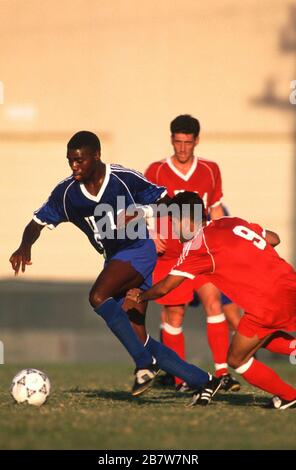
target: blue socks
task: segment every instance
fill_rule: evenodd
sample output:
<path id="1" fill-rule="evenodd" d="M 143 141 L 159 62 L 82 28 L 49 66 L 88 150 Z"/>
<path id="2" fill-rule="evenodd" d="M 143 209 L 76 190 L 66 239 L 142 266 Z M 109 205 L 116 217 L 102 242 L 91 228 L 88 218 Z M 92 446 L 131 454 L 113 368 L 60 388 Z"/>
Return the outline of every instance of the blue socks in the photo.
<path id="1" fill-rule="evenodd" d="M 114 334 L 133 358 L 137 368 L 144 368 L 153 363 L 153 358 L 155 358 L 160 368 L 165 371 L 184 380 L 191 388 L 201 388 L 207 383 L 209 378 L 208 373 L 197 367 L 184 361 L 171 349 L 149 337 L 145 346 L 139 340 L 130 323 L 128 316 L 117 302 L 113 298 L 109 298 L 102 304 L 93 310 L 104 319 L 107 325 Z"/>
<path id="2" fill-rule="evenodd" d="M 113 298 L 109 298 L 102 304 L 93 310 L 104 319 L 107 325 L 114 334 L 133 358 L 137 368 L 144 368 L 151 364 L 153 361 L 152 355 L 147 348 L 145 348 L 138 338 L 131 325 L 127 315 L 118 303 Z"/>
<path id="3" fill-rule="evenodd" d="M 163 370 L 175 376 L 179 377 L 185 381 L 191 388 L 201 388 L 208 382 L 209 378 L 208 373 L 197 367 L 182 360 L 174 351 L 162 344 L 158 342 L 149 336 L 149 338 L 145 346 L 148 350 L 156 359 L 158 366 Z"/>

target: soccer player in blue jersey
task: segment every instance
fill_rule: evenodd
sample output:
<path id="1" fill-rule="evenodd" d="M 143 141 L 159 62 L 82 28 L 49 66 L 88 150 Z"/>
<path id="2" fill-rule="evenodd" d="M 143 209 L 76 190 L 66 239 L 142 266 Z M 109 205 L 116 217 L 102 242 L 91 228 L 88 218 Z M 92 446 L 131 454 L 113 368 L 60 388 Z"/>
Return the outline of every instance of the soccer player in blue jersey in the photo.
<path id="1" fill-rule="evenodd" d="M 59 183 L 54 189 L 46 202 L 34 214 L 33 219 L 25 228 L 20 246 L 11 256 L 10 261 L 16 275 L 20 270 L 25 273 L 26 265 L 31 265 L 31 248 L 38 238 L 44 226 L 52 229 L 63 222 L 71 222 L 84 232 L 95 249 L 106 257 L 104 268 L 94 283 L 90 291 L 89 300 L 96 313 L 104 319 L 107 325 L 129 353 L 136 365 L 135 380 L 132 391 L 134 396 L 142 393 L 151 385 L 160 368 L 185 380 L 191 387 L 203 389 L 210 386 L 217 391 L 221 384 L 208 373 L 183 361 L 171 350 L 147 335 L 145 328 L 145 315 L 147 303 L 139 304 L 125 299 L 126 292 L 133 287 L 145 290 L 151 287 L 153 270 L 156 262 L 157 256 L 153 240 L 149 239 L 145 219 L 139 219 L 139 226 L 135 236 L 128 237 L 122 224 L 122 213 L 124 224 L 129 220 L 125 213 L 130 206 L 136 207 L 144 213 L 149 211 L 149 204 L 166 200 L 166 189 L 151 183 L 140 173 L 118 165 L 106 164 L 101 161 L 101 152 L 100 141 L 96 135 L 87 131 L 80 131 L 71 138 L 67 146 L 67 159 L 73 174 Z"/>

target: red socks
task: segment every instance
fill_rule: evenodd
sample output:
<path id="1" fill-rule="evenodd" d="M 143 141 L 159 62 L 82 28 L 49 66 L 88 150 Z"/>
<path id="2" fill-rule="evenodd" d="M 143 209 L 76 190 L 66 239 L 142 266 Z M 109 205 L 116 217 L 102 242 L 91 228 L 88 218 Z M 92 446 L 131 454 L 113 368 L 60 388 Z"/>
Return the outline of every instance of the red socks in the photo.
<path id="1" fill-rule="evenodd" d="M 172 326 L 167 323 L 163 323 L 162 328 L 162 340 L 163 344 L 171 349 L 176 352 L 181 359 L 185 359 L 185 343 L 183 331 L 182 327 L 177 328 Z M 183 382 L 183 380 L 179 378 L 175 377 L 175 381 L 176 385 L 177 385 Z"/>
<path id="2" fill-rule="evenodd" d="M 291 386 L 283 381 L 272 369 L 260 362 L 253 358 L 252 357 L 249 361 L 236 369 L 234 370 L 238 373 L 241 374 L 246 381 L 255 386 L 274 395 L 276 395 L 285 400 L 290 401 L 296 398 L 296 389 Z"/>
<path id="3" fill-rule="evenodd" d="M 215 366 L 216 372 L 216 376 L 219 377 L 228 373 L 227 364 L 227 356 L 229 345 L 229 328 L 224 313 L 221 314 L 207 317 L 207 334 L 209 346 L 211 350 Z"/>

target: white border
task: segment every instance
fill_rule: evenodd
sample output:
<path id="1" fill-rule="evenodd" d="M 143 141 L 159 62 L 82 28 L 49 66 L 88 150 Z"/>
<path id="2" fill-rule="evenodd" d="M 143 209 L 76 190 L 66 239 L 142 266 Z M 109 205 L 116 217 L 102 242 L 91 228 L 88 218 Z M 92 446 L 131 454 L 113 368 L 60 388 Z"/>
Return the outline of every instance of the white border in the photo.
<path id="1" fill-rule="evenodd" d="M 173 269 L 173 270 L 169 272 L 169 275 L 182 276 L 193 280 L 194 278 L 195 280 L 195 276 L 189 273 L 178 270 Z"/>

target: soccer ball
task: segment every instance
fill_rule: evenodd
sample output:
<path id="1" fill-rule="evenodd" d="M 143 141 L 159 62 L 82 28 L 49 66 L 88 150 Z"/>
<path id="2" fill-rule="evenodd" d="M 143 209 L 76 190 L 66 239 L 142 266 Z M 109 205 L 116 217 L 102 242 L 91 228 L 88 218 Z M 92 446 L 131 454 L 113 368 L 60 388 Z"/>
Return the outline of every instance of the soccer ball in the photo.
<path id="1" fill-rule="evenodd" d="M 37 406 L 41 406 L 47 398 L 50 392 L 50 383 L 49 379 L 45 373 L 36 369 L 27 368 L 21 371 L 13 378 L 11 388 L 11 394 L 17 403 L 26 403 Z"/>

